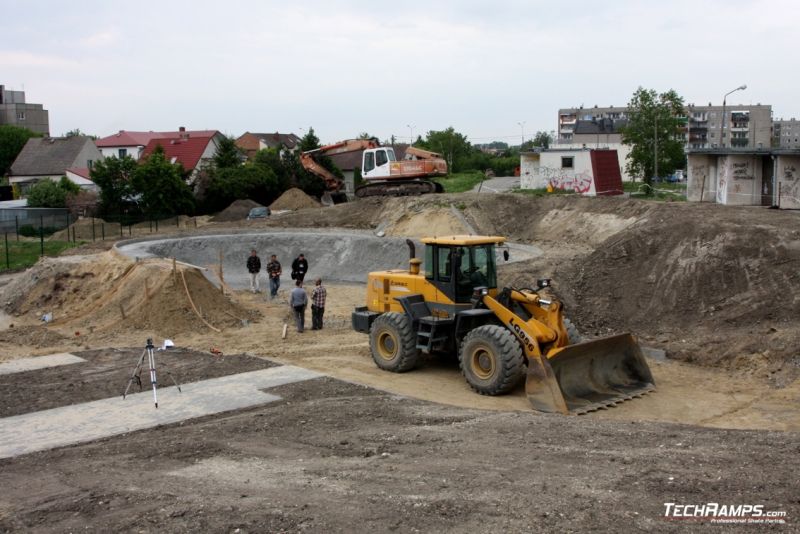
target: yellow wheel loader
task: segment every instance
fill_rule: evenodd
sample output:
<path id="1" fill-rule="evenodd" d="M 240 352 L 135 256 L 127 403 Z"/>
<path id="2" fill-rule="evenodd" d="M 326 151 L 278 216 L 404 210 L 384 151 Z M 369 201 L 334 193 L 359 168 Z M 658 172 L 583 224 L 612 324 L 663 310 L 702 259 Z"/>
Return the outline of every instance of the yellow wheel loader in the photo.
<path id="1" fill-rule="evenodd" d="M 414 243 L 407 239 L 411 257 L 409 269 L 373 272 L 368 275 L 366 306 L 356 308 L 352 315 L 353 329 L 369 335 L 372 357 L 378 367 L 393 372 L 407 372 L 417 366 L 423 353 L 457 354 L 462 372 L 469 385 L 480 394 L 497 395 L 510 392 L 526 376 L 525 393 L 534 409 L 545 412 L 579 414 L 610 406 L 655 389 L 653 377 L 637 343 L 629 333 L 581 343 L 572 325 L 563 316 L 563 307 L 559 301 L 540 294 L 551 282 L 546 279 L 538 280 L 536 288 L 497 288 L 496 249 L 504 247 L 505 238 L 496 236 L 450 236 L 422 239 L 425 246 L 424 262 L 416 257 Z M 507 246 L 502 255 L 508 259 Z"/>

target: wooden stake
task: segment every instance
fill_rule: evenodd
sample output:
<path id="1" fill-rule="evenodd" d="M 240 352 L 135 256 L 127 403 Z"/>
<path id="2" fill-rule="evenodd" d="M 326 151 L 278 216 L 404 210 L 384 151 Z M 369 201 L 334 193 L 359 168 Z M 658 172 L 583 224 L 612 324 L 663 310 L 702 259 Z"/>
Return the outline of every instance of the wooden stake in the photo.
<path id="1" fill-rule="evenodd" d="M 286 323 L 284 323 L 282 331 L 282 339 L 286 339 L 288 328 L 288 324 Z"/>
<path id="2" fill-rule="evenodd" d="M 124 308 L 122 303 L 119 303 L 119 307 L 123 321 L 124 320 L 126 319 L 126 316 Z"/>
<path id="3" fill-rule="evenodd" d="M 221 248 L 220 247 L 218 257 L 219 255 L 219 278 L 221 283 L 220 284 L 220 290 L 224 295 L 224 288 L 225 282 L 224 284 L 223 267 L 223 253 Z"/>

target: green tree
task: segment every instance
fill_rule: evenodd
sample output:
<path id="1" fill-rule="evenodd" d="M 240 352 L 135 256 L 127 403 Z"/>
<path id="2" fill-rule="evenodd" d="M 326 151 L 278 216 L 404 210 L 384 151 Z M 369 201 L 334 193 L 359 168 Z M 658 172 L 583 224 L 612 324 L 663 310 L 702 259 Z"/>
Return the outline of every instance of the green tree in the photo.
<path id="1" fill-rule="evenodd" d="M 0 128 L 0 177 L 6 175 L 9 171 L 13 163 L 29 139 L 35 137 L 41 137 L 41 135 L 25 128 L 12 125 L 2 125 Z"/>
<path id="2" fill-rule="evenodd" d="M 191 214 L 194 210 L 194 197 L 191 189 L 182 178 L 182 167 L 169 162 L 166 158 L 162 147 L 158 146 L 146 160 L 135 169 L 132 180 L 134 191 L 141 195 L 141 206 L 145 214 L 151 217 L 160 217 L 178 214 Z"/>
<path id="3" fill-rule="evenodd" d="M 109 219 L 113 219 L 119 216 L 124 210 L 129 200 L 135 194 L 132 181 L 134 172 L 137 167 L 136 161 L 131 157 L 126 155 L 121 158 L 113 156 L 105 158 L 94 163 L 90 172 L 91 179 L 100 189 L 99 211 L 101 215 Z"/>
<path id="4" fill-rule="evenodd" d="M 225 208 L 232 202 L 238 199 L 250 199 L 264 205 L 269 205 L 281 194 L 278 178 L 271 168 L 261 164 L 249 163 L 240 167 L 219 169 L 215 172 L 207 189 L 206 202 L 206 210 L 212 212 L 218 211 Z"/>
<path id="5" fill-rule="evenodd" d="M 236 167 L 241 166 L 244 159 L 243 151 L 236 145 L 234 138 L 225 136 L 219 143 L 216 153 L 213 158 L 214 166 L 218 169 Z"/>
<path id="6" fill-rule="evenodd" d="M 449 172 L 459 172 L 465 168 L 466 158 L 472 153 L 472 148 L 465 135 L 457 133 L 452 126 L 445 130 L 439 131 L 429 131 L 425 140 L 421 145 L 422 147 L 442 154 L 448 164 Z"/>
<path id="7" fill-rule="evenodd" d="M 45 179 L 35 184 L 29 189 L 27 197 L 29 207 L 48 208 L 64 208 L 66 205 L 67 191 L 57 183 L 49 179 Z"/>
<path id="8" fill-rule="evenodd" d="M 548 133 L 544 131 L 538 131 L 534 137 L 532 141 L 532 147 L 540 147 L 545 149 L 549 148 L 553 141 L 553 137 Z"/>
<path id="9" fill-rule="evenodd" d="M 308 131 L 301 139 L 299 145 L 299 151 L 304 152 L 316 149 L 321 147 L 320 140 L 315 134 L 313 127 L 309 127 Z"/>
<path id="10" fill-rule="evenodd" d="M 58 186 L 62 189 L 69 195 L 75 195 L 81 191 L 80 186 L 70 180 L 66 176 L 62 176 L 58 182 Z"/>
<path id="11" fill-rule="evenodd" d="M 632 147 L 627 159 L 626 170 L 630 175 L 642 177 L 645 183 L 650 184 L 657 173 L 662 176 L 673 173 L 676 169 L 684 167 L 685 157 L 683 149 L 683 140 L 679 137 L 684 109 L 683 99 L 673 90 L 658 94 L 655 90 L 639 87 L 629 103 L 629 117 L 627 125 L 622 129 L 622 142 Z"/>

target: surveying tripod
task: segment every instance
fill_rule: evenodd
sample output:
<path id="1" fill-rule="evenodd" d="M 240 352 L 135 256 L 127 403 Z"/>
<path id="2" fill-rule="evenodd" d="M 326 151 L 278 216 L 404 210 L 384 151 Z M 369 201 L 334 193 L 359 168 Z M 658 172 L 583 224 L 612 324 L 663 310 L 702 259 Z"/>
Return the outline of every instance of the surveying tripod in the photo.
<path id="1" fill-rule="evenodd" d="M 156 409 L 158 408 L 157 388 L 156 365 L 154 347 L 152 339 L 148 338 L 143 352 L 138 361 L 123 393 L 123 399 L 125 399 L 131 386 L 135 380 L 142 392 L 142 386 L 141 373 L 145 355 L 147 355 L 148 359 L 150 374 L 150 379 L 153 391 L 154 404 Z M 180 393 L 182 389 L 169 370 L 165 366 L 165 370 Z"/>

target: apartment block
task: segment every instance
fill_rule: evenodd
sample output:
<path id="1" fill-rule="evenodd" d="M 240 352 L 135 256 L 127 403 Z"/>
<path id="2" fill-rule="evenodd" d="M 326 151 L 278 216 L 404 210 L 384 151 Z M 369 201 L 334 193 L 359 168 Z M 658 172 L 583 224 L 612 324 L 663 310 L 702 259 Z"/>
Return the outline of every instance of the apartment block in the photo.
<path id="1" fill-rule="evenodd" d="M 13 125 L 23 127 L 35 132 L 49 136 L 49 115 L 48 111 L 44 109 L 42 104 L 33 104 L 25 102 L 25 95 L 24 91 L 17 91 L 7 90 L 4 85 L 0 85 L 0 125 Z"/>
<path id="2" fill-rule="evenodd" d="M 788 120 L 780 119 L 773 121 L 773 140 L 772 144 L 773 148 L 788 149 L 796 149 L 800 148 L 800 121 L 794 118 Z"/>
<path id="3" fill-rule="evenodd" d="M 716 148 L 747 148 L 754 149 L 770 147 L 772 142 L 772 105 L 725 105 L 723 120 L 723 106 L 710 104 L 701 106 L 690 104 L 686 105 L 685 126 L 681 134 L 686 142 L 687 148 L 695 149 Z M 630 110 L 626 107 L 593 107 L 566 108 L 558 110 L 558 143 L 575 143 L 576 128 L 580 122 L 622 121 L 628 118 Z"/>

